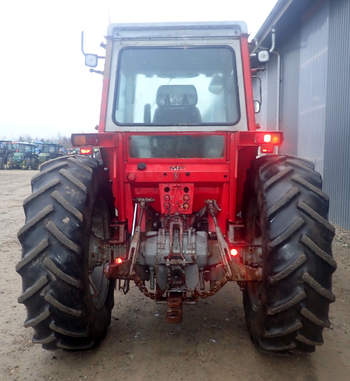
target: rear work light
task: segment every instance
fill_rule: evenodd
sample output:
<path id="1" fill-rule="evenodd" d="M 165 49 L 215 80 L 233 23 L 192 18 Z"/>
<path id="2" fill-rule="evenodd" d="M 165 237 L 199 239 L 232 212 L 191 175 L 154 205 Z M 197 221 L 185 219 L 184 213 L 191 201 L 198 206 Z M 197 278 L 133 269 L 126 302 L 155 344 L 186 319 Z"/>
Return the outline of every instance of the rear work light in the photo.
<path id="1" fill-rule="evenodd" d="M 93 151 L 92 147 L 81 147 L 80 150 L 80 154 L 85 155 L 91 155 Z"/>
<path id="2" fill-rule="evenodd" d="M 276 133 L 270 132 L 268 133 L 260 133 L 256 134 L 256 140 L 255 138 L 256 143 L 260 144 L 264 144 L 280 145 L 281 141 L 281 137 L 279 133 Z"/>

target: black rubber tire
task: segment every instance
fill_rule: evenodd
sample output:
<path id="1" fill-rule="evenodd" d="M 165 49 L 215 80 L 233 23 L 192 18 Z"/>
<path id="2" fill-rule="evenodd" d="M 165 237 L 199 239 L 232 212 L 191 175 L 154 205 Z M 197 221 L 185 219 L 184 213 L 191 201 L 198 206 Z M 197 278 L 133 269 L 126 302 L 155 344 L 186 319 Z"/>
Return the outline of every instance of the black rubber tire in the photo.
<path id="1" fill-rule="evenodd" d="M 114 303 L 114 282 L 104 283 L 104 291 L 101 306 L 97 308 L 90 291 L 88 272 L 88 256 L 89 237 L 93 228 L 92 215 L 97 205 L 105 213 L 108 221 L 112 208 L 112 194 L 103 169 L 94 159 L 78 156 L 69 156 L 47 161 L 40 168 L 40 172 L 32 178 L 32 194 L 24 200 L 25 224 L 18 232 L 18 237 L 22 246 L 22 260 L 16 265 L 16 270 L 22 278 L 23 292 L 17 300 L 26 306 L 28 316 L 23 326 L 34 328 L 33 342 L 42 344 L 45 349 L 56 349 L 79 350 L 88 349 L 97 344 L 105 335 L 111 319 L 111 313 Z M 105 226 L 109 227 L 109 220 Z"/>
<path id="2" fill-rule="evenodd" d="M 262 258 L 263 282 L 247 282 L 243 294 L 246 322 L 253 342 L 262 350 L 272 352 L 311 352 L 315 350 L 315 346 L 323 343 L 322 332 L 324 327 L 330 327 L 328 318 L 329 304 L 335 300 L 332 290 L 332 274 L 336 268 L 336 263 L 332 256 L 331 245 L 335 230 L 328 220 L 329 198 L 322 190 L 322 178 L 315 170 L 312 163 L 298 158 L 273 155 L 257 159 L 248 173 L 244 216 L 247 222 L 247 239 L 260 237 L 263 247 Z"/>

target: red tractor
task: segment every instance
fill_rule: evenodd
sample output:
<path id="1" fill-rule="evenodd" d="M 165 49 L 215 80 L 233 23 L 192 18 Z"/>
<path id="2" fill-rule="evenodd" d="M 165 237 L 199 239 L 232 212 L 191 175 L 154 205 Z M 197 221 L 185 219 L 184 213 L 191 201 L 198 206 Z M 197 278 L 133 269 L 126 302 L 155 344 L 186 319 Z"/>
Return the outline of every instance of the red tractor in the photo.
<path id="1" fill-rule="evenodd" d="M 331 276 L 336 267 L 331 250 L 334 228 L 327 220 L 329 199 L 322 191 L 322 180 L 310 161 L 277 154 L 283 139 L 281 131 L 260 131 L 255 120 L 247 29 L 245 23 L 208 23 L 134 24 L 111 25 L 107 35 L 106 58 L 85 53 L 86 65 L 96 67 L 99 58 L 105 58 L 101 114 L 98 133 L 72 135 L 72 144 L 89 152 L 98 147 L 101 155 L 96 158 L 80 155 L 61 157 L 43 163 L 32 181 L 32 194 L 24 200 L 26 222 L 18 234 L 23 250 L 22 258 L 16 268 L 23 280 L 23 292 L 18 301 L 27 307 L 28 317 L 24 324 L 34 328 L 33 342 L 42 344 L 45 349 L 81 350 L 92 347 L 103 338 L 110 323 L 116 287 L 126 294 L 132 281 L 143 294 L 157 302 L 167 303 L 167 320 L 174 323 L 182 321 L 182 304 L 213 296 L 228 282 L 237 282 L 242 292 L 247 325 L 253 342 L 261 349 L 274 352 L 310 352 L 323 342 L 322 330 L 330 325 L 328 318 L 329 305 L 335 298 L 331 290 Z"/>

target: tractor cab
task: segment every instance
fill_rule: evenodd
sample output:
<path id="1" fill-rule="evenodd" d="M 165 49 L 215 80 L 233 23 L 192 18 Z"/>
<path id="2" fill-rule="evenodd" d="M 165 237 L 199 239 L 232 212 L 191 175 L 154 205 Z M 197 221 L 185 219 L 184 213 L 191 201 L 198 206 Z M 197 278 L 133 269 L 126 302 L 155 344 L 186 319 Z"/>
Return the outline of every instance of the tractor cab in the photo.
<path id="1" fill-rule="evenodd" d="M 0 169 L 4 169 L 6 164 L 8 160 L 8 156 L 10 155 L 14 148 L 13 149 L 13 145 L 11 141 L 1 140 L 0 143 Z"/>
<path id="2" fill-rule="evenodd" d="M 37 169 L 39 164 L 38 159 L 36 152 L 36 148 L 35 144 L 23 142 L 16 142 L 12 143 L 12 153 L 8 157 L 7 164 L 7 168 L 12 169 Z"/>
<path id="3" fill-rule="evenodd" d="M 127 25 L 110 25 L 108 35 L 107 60 L 110 72 L 110 79 L 105 108 L 105 131 L 122 131 L 133 130 L 156 131 L 222 131 L 229 130 L 233 131 L 248 130 L 243 67 L 242 45 L 247 38 L 247 28 L 243 22 L 236 23 L 153 24 Z"/>
<path id="4" fill-rule="evenodd" d="M 39 153 L 38 155 L 40 164 L 44 163 L 45 161 L 53 159 L 57 157 L 62 156 L 61 146 L 59 144 L 51 143 L 37 143 L 37 148 Z"/>

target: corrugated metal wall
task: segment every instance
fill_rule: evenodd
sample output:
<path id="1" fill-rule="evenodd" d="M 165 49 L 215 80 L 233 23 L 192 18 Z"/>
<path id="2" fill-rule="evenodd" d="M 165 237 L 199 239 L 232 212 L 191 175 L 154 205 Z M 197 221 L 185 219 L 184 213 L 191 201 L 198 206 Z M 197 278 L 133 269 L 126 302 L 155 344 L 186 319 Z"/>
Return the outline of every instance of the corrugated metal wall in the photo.
<path id="1" fill-rule="evenodd" d="M 350 51 L 349 47 L 350 35 L 350 0 L 332 0 L 330 3 L 330 10 L 328 68 L 327 90 L 326 123 L 324 161 L 324 186 L 325 190 L 330 196 L 331 203 L 330 214 L 331 220 L 340 225 L 350 229 Z"/>
<path id="2" fill-rule="evenodd" d="M 330 195 L 330 220 L 350 230 L 350 0 L 319 0 L 308 3 L 297 11 L 287 11 L 277 26 L 277 51 L 281 54 L 280 110 L 279 125 L 285 136 L 285 141 L 281 149 L 281 153 L 296 155 L 313 161 L 324 179 L 324 190 Z M 263 105 L 261 113 L 257 118 L 264 128 L 271 128 L 274 124 L 276 112 L 277 61 L 274 56 L 266 66 L 266 72 L 261 75 L 263 86 Z"/>
<path id="3" fill-rule="evenodd" d="M 297 152 L 298 156 L 314 161 L 316 170 L 323 174 L 324 146 L 326 119 L 327 67 L 328 59 L 329 1 L 320 1 L 305 11 L 301 18 L 300 49 L 299 74 L 299 88 L 298 127 L 298 141 Z"/>
<path id="4" fill-rule="evenodd" d="M 284 142 L 280 152 L 286 154 L 297 155 L 298 137 L 298 127 L 299 91 L 299 73 L 300 51 L 300 28 L 296 28 L 290 33 L 290 37 L 280 45 L 279 49 L 281 56 L 281 72 L 280 95 L 280 128 L 284 133 Z"/>

